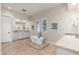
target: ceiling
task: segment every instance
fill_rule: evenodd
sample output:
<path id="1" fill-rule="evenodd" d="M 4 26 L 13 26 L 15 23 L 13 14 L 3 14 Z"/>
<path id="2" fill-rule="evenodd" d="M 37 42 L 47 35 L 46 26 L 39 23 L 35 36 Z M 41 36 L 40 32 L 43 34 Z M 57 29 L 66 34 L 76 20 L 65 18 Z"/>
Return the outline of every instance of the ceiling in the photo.
<path id="1" fill-rule="evenodd" d="M 11 10 L 20 14 L 27 16 L 32 16 L 41 12 L 47 10 L 51 8 L 53 8 L 57 6 L 64 4 L 62 3 L 2 3 L 2 8 L 8 9 L 8 7 L 12 7 L 12 9 Z M 22 11 L 22 9 L 26 9 L 28 11 L 24 12 Z"/>

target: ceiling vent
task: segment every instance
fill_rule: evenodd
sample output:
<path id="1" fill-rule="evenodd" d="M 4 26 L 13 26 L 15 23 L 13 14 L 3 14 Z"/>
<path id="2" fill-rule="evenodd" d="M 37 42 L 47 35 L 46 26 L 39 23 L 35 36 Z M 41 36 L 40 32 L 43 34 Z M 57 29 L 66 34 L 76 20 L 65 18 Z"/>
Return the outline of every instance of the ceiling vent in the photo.
<path id="1" fill-rule="evenodd" d="M 24 12 L 28 11 L 26 9 L 22 9 L 23 13 Z"/>

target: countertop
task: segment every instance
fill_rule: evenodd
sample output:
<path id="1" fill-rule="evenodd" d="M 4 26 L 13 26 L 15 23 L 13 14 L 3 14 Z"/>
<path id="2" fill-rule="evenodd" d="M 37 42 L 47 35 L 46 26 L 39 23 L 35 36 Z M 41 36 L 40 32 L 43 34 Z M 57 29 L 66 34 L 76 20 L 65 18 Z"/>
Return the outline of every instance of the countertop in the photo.
<path id="1" fill-rule="evenodd" d="M 74 51 L 78 53 L 79 53 L 79 38 L 75 38 L 75 35 L 64 35 L 61 39 L 56 42 L 56 45 L 63 48 L 68 49 L 72 51 Z"/>
<path id="2" fill-rule="evenodd" d="M 29 30 L 15 30 L 12 32 L 29 32 Z"/>

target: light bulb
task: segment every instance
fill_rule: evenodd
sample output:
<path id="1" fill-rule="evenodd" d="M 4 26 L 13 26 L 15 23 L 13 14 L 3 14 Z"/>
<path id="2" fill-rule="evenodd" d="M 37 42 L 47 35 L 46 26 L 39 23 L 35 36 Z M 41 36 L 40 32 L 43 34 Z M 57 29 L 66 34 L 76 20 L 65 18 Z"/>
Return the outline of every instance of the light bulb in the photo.
<path id="1" fill-rule="evenodd" d="M 9 10 L 13 9 L 11 8 L 13 7 L 8 7 Z"/>

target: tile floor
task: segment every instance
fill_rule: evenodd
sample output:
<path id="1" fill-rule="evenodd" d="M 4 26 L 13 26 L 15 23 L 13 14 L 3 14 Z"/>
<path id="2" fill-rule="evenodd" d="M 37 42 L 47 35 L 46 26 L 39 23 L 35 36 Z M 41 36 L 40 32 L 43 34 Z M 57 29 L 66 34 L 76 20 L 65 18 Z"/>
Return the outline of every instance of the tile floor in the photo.
<path id="1" fill-rule="evenodd" d="M 45 43 L 42 45 L 37 45 L 31 42 L 30 39 L 25 39 L 23 40 L 18 40 L 11 43 L 5 43 L 1 45 L 2 53 L 4 55 L 54 55 L 56 51 L 56 47 L 50 44 L 46 43 Z"/>
<path id="2" fill-rule="evenodd" d="M 1 53 L 1 43 L 0 45 L 0 55 Z"/>

